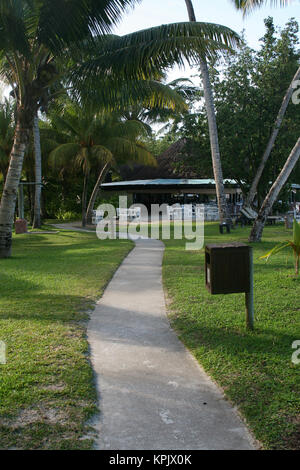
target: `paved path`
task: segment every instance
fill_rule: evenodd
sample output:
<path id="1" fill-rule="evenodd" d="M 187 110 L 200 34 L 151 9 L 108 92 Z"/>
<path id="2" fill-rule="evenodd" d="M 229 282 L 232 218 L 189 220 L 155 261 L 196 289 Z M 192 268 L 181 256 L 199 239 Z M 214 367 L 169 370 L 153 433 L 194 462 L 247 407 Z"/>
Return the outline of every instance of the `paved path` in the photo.
<path id="1" fill-rule="evenodd" d="M 76 222 L 68 222 L 70 223 L 50 224 L 54 227 L 58 229 L 68 230 L 80 232 L 88 232 L 95 233 L 95 230 L 91 229 L 84 228 L 80 227 L 80 221 L 77 226 Z"/>
<path id="2" fill-rule="evenodd" d="M 138 240 L 135 247 L 118 270 L 97 305 L 89 324 L 88 335 L 100 399 L 100 416 L 95 425 L 99 432 L 98 449 L 131 450 L 156 450 L 161 449 L 180 450 L 209 449 L 253 449 L 252 440 L 244 425 L 219 390 L 203 371 L 192 356 L 184 347 L 170 327 L 166 314 L 164 296 L 161 279 L 161 265 L 164 246 L 159 240 Z"/>

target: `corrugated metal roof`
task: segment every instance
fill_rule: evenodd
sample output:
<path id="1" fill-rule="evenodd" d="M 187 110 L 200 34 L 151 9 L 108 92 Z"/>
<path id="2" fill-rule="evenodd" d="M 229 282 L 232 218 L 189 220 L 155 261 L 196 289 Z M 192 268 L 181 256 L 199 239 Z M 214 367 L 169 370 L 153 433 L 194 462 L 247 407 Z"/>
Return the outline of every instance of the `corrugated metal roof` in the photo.
<path id="1" fill-rule="evenodd" d="M 189 186 L 195 185 L 199 186 L 203 185 L 204 186 L 211 185 L 215 186 L 215 180 L 211 179 L 154 179 L 152 180 L 138 180 L 124 181 L 108 183 L 104 183 L 100 186 L 103 188 L 115 187 L 130 186 L 148 186 L 179 185 L 177 186 L 184 185 L 191 185 Z M 230 179 L 223 180 L 224 184 L 237 185 L 237 181 Z"/>

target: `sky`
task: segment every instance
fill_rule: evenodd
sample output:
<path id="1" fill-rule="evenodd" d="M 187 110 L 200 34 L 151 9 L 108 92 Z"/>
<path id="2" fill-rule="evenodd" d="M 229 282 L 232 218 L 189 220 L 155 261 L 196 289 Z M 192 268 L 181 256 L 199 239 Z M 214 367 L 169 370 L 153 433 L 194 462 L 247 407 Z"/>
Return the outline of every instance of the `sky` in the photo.
<path id="1" fill-rule="evenodd" d="M 246 38 L 250 47 L 255 48 L 259 48 L 259 40 L 263 35 L 265 31 L 264 24 L 264 18 L 271 15 L 274 19 L 274 24 L 283 27 L 291 17 L 295 17 L 300 23 L 300 0 L 290 0 L 291 5 L 284 8 L 270 6 L 258 9 L 253 12 L 244 19 L 242 13 L 234 8 L 232 0 L 193 0 L 196 17 L 198 21 L 212 22 L 221 24 L 231 28 L 239 33 L 245 28 Z M 166 23 L 180 22 L 188 20 L 185 0 L 143 0 L 133 9 L 129 9 L 128 13 L 123 15 L 123 19 L 114 29 L 115 34 L 122 35 L 130 33 L 135 31 L 160 25 Z M 168 81 L 172 80 L 179 77 L 191 77 L 198 73 L 196 69 L 192 70 L 187 67 L 185 71 L 179 70 L 176 66 L 168 75 Z M 199 83 L 198 77 L 192 79 L 196 85 Z"/>
<path id="2" fill-rule="evenodd" d="M 293 17 L 300 21 L 300 0 L 291 0 L 291 5 L 284 8 L 270 6 L 258 9 L 248 15 L 244 19 L 241 12 L 236 10 L 233 4 L 232 0 L 193 0 L 196 17 L 198 21 L 213 22 L 227 26 L 239 33 L 244 29 L 249 46 L 255 49 L 259 48 L 259 40 L 265 33 L 264 20 L 267 16 L 273 16 L 275 25 L 283 27 L 288 20 Z M 188 20 L 186 5 L 184 0 L 142 0 L 140 4 L 133 9 L 130 9 L 119 24 L 114 29 L 115 34 L 122 35 L 130 33 L 135 31 L 160 25 L 166 23 L 172 23 L 186 21 Z M 176 68 L 168 74 L 170 79 L 197 73 L 188 69 L 184 72 Z"/>

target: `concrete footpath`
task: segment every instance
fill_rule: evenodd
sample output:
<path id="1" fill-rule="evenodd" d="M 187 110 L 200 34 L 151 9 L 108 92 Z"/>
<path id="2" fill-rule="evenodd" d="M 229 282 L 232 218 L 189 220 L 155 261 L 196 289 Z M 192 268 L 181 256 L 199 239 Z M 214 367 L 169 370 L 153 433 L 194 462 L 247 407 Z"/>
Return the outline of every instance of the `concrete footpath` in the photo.
<path id="1" fill-rule="evenodd" d="M 135 247 L 115 274 L 97 305 L 89 323 L 88 336 L 99 395 L 100 414 L 94 425 L 100 433 L 96 448 L 118 450 L 139 450 L 254 449 L 255 446 L 245 426 L 233 408 L 224 398 L 221 392 L 205 373 L 188 351 L 184 347 L 170 327 L 166 314 L 164 294 L 162 289 L 161 266 L 164 247 L 162 242 L 155 240 L 138 240 Z"/>

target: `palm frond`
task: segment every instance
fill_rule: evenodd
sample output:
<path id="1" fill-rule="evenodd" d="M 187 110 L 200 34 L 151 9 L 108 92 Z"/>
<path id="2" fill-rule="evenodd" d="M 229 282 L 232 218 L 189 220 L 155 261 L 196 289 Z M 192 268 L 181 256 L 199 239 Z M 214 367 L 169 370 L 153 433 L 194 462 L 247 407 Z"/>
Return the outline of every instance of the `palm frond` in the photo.
<path id="1" fill-rule="evenodd" d="M 283 7 L 287 6 L 293 2 L 290 0 L 232 0 L 237 9 L 243 10 L 244 15 L 249 13 L 253 11 L 255 9 L 263 7 L 268 5 L 276 7 L 277 6 Z"/>
<path id="2" fill-rule="evenodd" d="M 183 67 L 186 60 L 188 64 L 198 63 L 200 55 L 211 56 L 220 50 L 227 50 L 236 46 L 240 41 L 239 35 L 227 27 L 212 23 L 188 22 L 169 24 L 147 29 L 123 36 L 110 36 L 104 39 L 98 39 L 98 48 L 90 52 L 96 56 L 72 72 L 72 81 L 78 83 L 81 77 L 89 78 L 92 74 L 101 77 L 105 76 L 121 80 L 125 78 L 134 80 L 150 78 L 159 70 L 166 69 L 175 64 Z"/>
<path id="3" fill-rule="evenodd" d="M 14 52 L 19 52 L 28 58 L 30 55 L 30 45 L 26 27 L 26 22 L 27 24 L 29 15 L 28 6 L 26 0 L 23 2 L 19 0 L 12 1 L 8 0 L 1 0 L 0 5 L 0 49 L 7 53 Z M 36 12 L 35 5 L 32 5 L 32 9 Z"/>
<path id="4" fill-rule="evenodd" d="M 156 166 L 157 163 L 155 157 L 140 143 L 134 142 L 122 137 L 116 137 L 107 142 L 108 147 L 111 151 L 117 164 L 121 164 L 129 161 L 133 161 L 149 165 Z"/>
<path id="5" fill-rule="evenodd" d="M 295 218 L 294 217 L 293 226 L 293 243 L 297 248 L 299 254 L 300 252 L 300 222 L 299 224 Z"/>
<path id="6" fill-rule="evenodd" d="M 52 151 L 49 156 L 49 161 L 55 168 L 59 168 L 72 165 L 72 162 L 76 156 L 77 156 L 81 149 L 80 145 L 76 143 L 66 143 L 59 146 Z"/>
<path id="7" fill-rule="evenodd" d="M 132 120 L 129 120 L 118 122 L 113 126 L 111 130 L 112 132 L 112 139 L 114 135 L 116 136 L 125 137 L 129 139 L 136 139 L 140 137 L 146 137 L 147 135 L 147 130 L 145 125 L 141 121 L 130 119 Z"/>
<path id="8" fill-rule="evenodd" d="M 102 162 L 106 163 L 112 161 L 113 157 L 112 153 L 109 149 L 102 145 L 96 145 L 92 147 L 91 152 L 93 159 L 98 162 Z"/>
<path id="9" fill-rule="evenodd" d="M 71 135 L 77 135 L 81 132 L 80 131 L 78 124 L 78 117 L 77 117 L 70 112 L 70 108 L 68 109 L 67 109 L 65 113 L 61 116 L 57 114 L 53 115 L 52 120 L 52 124 L 55 129 L 59 132 L 63 132 L 68 134 Z"/>
<path id="10" fill-rule="evenodd" d="M 128 7 L 133 6 L 141 0 L 42 0 L 41 4 L 38 29 L 39 35 L 39 41 L 44 44 L 51 50 L 56 52 L 60 52 L 68 45 L 80 43 L 84 39 L 92 40 L 93 35 L 102 35 L 108 33 L 114 25 L 120 21 L 122 14 Z"/>
<path id="11" fill-rule="evenodd" d="M 179 93 L 168 85 L 152 79 L 146 80 L 124 80 L 114 79 L 110 77 L 101 79 L 94 75 L 79 81 L 76 84 L 78 93 L 77 97 L 85 108 L 89 107 L 91 112 L 96 110 L 100 107 L 109 111 L 116 110 L 126 110 L 130 106 L 137 104 L 146 108 L 154 107 L 161 108 L 177 109 L 179 111 L 183 111 L 187 109 L 184 97 Z"/>
<path id="12" fill-rule="evenodd" d="M 266 259 L 266 262 L 270 257 L 271 255 L 275 254 L 285 248 L 289 246 L 290 246 L 290 242 L 284 242 L 278 245 L 277 245 L 267 253 L 259 258 L 260 259 Z"/>
<path id="13" fill-rule="evenodd" d="M 55 149 L 60 145 L 57 141 L 49 138 L 43 138 L 41 141 L 42 156 L 43 155 L 48 155 Z"/>

